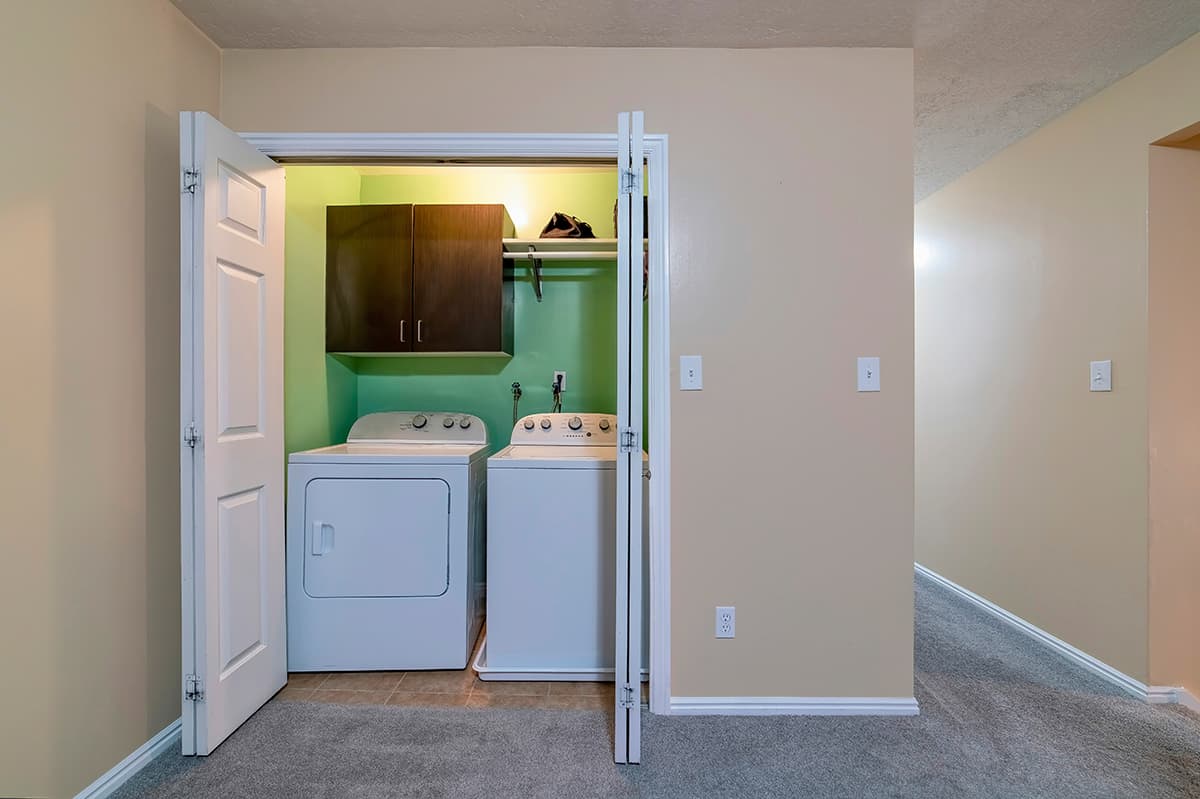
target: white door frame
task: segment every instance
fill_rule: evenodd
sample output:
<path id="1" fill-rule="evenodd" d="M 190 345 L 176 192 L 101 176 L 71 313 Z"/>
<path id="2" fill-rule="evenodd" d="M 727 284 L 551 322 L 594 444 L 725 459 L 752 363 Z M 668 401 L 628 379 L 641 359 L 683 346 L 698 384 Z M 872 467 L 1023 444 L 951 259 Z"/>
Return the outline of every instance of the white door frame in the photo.
<path id="1" fill-rule="evenodd" d="M 644 153 L 649 175 L 649 300 L 650 306 L 648 363 L 650 494 L 650 710 L 657 714 L 670 714 L 670 374 L 668 137 L 664 134 L 645 134 Z M 340 159 L 613 159 L 614 165 L 618 152 L 617 134 L 450 134 L 360 133 L 240 133 L 242 137 L 266 155 L 286 163 L 310 163 Z"/>

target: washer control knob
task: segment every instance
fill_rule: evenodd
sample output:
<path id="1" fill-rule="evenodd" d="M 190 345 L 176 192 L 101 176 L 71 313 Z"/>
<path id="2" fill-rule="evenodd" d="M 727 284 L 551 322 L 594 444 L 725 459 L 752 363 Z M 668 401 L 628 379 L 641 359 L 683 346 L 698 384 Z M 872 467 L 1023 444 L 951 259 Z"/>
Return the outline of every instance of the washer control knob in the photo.
<path id="1" fill-rule="evenodd" d="M 550 430 L 552 425 L 551 421 L 547 418 L 543 418 L 540 423 L 541 428 L 544 430 Z"/>
<path id="2" fill-rule="evenodd" d="M 579 416 L 574 416 L 569 420 L 568 425 L 571 430 L 577 430 L 581 429 L 583 424 Z"/>
<path id="3" fill-rule="evenodd" d="M 458 425 L 463 429 L 468 429 L 471 425 L 471 421 L 470 417 L 462 417 Z"/>
<path id="4" fill-rule="evenodd" d="M 523 426 L 526 430 L 530 430 L 534 429 L 535 425 L 534 421 L 531 419 L 526 419 Z"/>
<path id="5" fill-rule="evenodd" d="M 598 424 L 600 431 L 608 431 L 610 427 L 609 419 L 601 419 Z"/>
<path id="6" fill-rule="evenodd" d="M 443 426 L 446 428 L 452 428 L 454 425 L 454 419 L 448 416 L 443 419 Z"/>
<path id="7" fill-rule="evenodd" d="M 412 422 L 413 427 L 417 429 L 424 428 L 428 421 L 426 417 L 422 414 L 418 414 L 413 417 Z"/>

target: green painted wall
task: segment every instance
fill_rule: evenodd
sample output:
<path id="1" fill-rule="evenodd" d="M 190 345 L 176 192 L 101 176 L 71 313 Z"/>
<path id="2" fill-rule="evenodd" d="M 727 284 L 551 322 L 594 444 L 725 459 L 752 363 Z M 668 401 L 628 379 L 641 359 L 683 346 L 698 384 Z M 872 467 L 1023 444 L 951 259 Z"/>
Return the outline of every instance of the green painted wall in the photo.
<path id="1" fill-rule="evenodd" d="M 571 213 L 591 223 L 598 237 L 612 237 L 616 170 L 591 168 L 423 167 L 355 170 L 346 166 L 288 167 L 286 369 L 288 452 L 342 441 L 355 417 L 375 411 L 410 409 L 462 411 L 485 419 L 493 449 L 508 445 L 512 420 L 511 383 L 522 383 L 521 415 L 551 410 L 551 379 L 556 368 L 568 371 L 568 389 L 563 398 L 563 411 L 615 412 L 616 362 L 616 262 L 558 262 L 544 269 L 543 302 L 535 301 L 529 268 L 514 267 L 514 357 L 415 357 L 337 358 L 324 354 L 324 206 L 332 203 L 503 203 L 522 237 L 535 238 L 554 210 Z"/>
<path id="2" fill-rule="evenodd" d="M 285 254 L 285 304 L 284 319 L 285 341 L 285 447 L 287 454 L 343 441 L 357 415 L 358 378 L 348 360 L 324 354 L 324 329 L 325 209 L 327 204 L 358 203 L 360 178 L 355 168 L 339 166 L 288 166 L 286 171 Z"/>

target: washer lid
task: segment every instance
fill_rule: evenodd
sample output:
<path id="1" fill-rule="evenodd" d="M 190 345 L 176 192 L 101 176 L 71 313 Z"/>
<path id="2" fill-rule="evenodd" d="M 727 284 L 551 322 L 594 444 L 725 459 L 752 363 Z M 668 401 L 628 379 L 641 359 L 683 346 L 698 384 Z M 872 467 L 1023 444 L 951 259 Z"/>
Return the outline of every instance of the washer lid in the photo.
<path id="1" fill-rule="evenodd" d="M 384 412 L 368 414 L 361 417 L 352 426 L 347 439 L 348 443 L 369 443 L 464 444 L 487 444 L 487 432 L 485 423 L 477 416 L 462 413 L 421 411 L 423 412 Z"/>

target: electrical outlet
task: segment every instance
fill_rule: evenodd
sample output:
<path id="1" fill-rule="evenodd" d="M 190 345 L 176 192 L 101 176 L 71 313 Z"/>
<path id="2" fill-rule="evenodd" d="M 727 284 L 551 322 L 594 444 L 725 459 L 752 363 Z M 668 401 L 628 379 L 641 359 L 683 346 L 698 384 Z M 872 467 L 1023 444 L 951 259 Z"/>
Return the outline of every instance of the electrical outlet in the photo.
<path id="1" fill-rule="evenodd" d="M 561 377 L 560 390 L 564 392 L 567 390 L 567 371 L 557 370 L 554 373 L 554 381 L 558 382 Z"/>
<path id="2" fill-rule="evenodd" d="M 735 606 L 717 606 L 715 616 L 715 637 L 719 639 L 730 639 L 735 637 Z"/>

